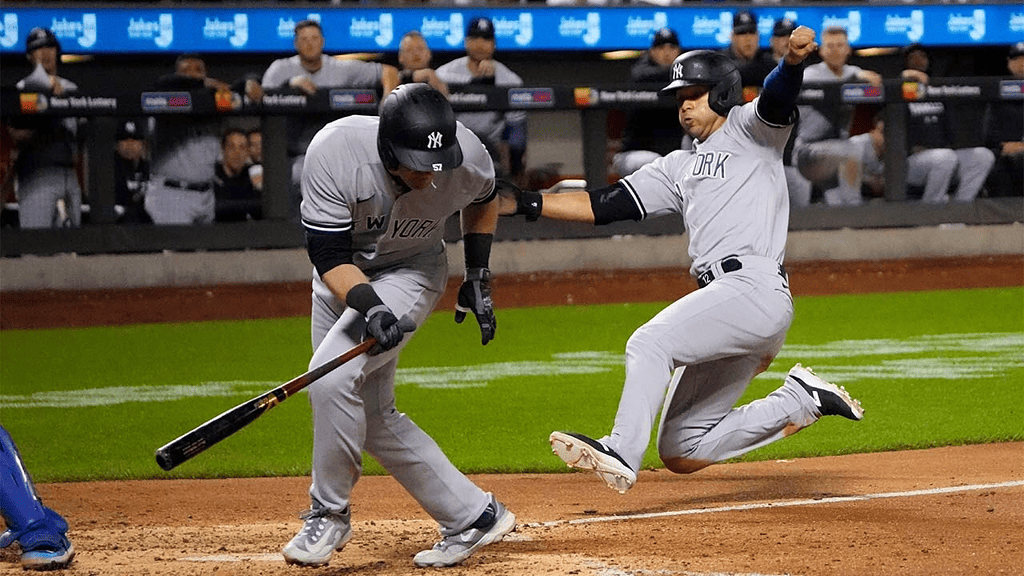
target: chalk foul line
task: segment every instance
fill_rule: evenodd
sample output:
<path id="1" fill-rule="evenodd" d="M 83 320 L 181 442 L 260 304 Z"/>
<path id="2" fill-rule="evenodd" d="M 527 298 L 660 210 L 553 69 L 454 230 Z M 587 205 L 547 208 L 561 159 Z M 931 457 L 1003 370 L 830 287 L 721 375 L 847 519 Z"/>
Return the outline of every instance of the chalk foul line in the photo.
<path id="1" fill-rule="evenodd" d="M 947 487 L 919 490 L 821 498 L 784 501 L 775 501 L 706 508 L 679 510 L 651 513 L 584 518 L 523 524 L 524 528 L 544 527 L 593 523 L 690 515 L 774 508 L 802 506 L 862 501 L 877 499 L 910 497 L 936 495 L 981 490 L 1024 486 L 1024 480 L 997 483 Z"/>
<path id="2" fill-rule="evenodd" d="M 907 491 L 783 501 L 774 501 L 706 508 L 679 510 L 651 513 L 573 519 L 521 524 L 519 528 L 532 528 L 644 519 L 738 511 L 864 501 L 878 499 L 926 496 L 1024 486 L 1024 480 L 1016 480 L 996 483 L 945 487 Z M 178 561 L 195 562 L 221 562 L 258 561 L 272 562 L 283 561 L 281 554 L 217 554 L 215 555 L 182 557 Z M 674 574 L 695 575 L 699 573 L 683 572 Z M 530 540 L 524 535 L 521 539 Z M 703 576 L 712 575 L 700 573 Z"/>

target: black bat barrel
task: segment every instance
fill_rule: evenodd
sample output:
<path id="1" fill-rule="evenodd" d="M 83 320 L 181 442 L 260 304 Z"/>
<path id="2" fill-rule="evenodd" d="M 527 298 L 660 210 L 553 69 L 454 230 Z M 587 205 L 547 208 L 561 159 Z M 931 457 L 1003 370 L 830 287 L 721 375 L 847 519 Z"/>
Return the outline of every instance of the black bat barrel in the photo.
<path id="1" fill-rule="evenodd" d="M 278 397 L 279 391 L 275 389 L 263 395 L 248 401 L 229 410 L 160 448 L 156 452 L 156 461 L 161 468 L 168 471 L 188 460 L 249 424 L 283 399 Z"/>

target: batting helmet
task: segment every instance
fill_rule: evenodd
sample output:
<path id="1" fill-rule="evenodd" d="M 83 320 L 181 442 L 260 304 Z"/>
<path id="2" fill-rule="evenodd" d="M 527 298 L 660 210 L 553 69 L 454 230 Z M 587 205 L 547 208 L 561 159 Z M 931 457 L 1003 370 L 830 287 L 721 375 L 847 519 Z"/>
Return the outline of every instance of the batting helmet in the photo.
<path id="1" fill-rule="evenodd" d="M 453 111 L 445 96 L 427 84 L 415 83 L 397 86 L 381 103 L 377 145 L 380 157 L 387 169 L 394 170 L 400 165 L 415 171 L 443 171 L 459 167 L 463 161 L 463 154 L 456 136 L 456 123 Z"/>
<path id="2" fill-rule="evenodd" d="M 684 53 L 673 61 L 671 73 L 671 82 L 661 91 L 672 92 L 679 88 L 689 86 L 709 86 L 709 107 L 720 116 L 726 116 L 732 107 L 743 103 L 741 76 L 736 65 L 726 56 L 717 52 L 706 50 L 697 50 Z"/>
<path id="3" fill-rule="evenodd" d="M 49 29 L 41 27 L 36 27 L 29 32 L 26 38 L 26 54 L 29 54 L 38 49 L 48 47 L 52 47 L 56 48 L 59 54 L 61 46 L 55 34 Z"/>

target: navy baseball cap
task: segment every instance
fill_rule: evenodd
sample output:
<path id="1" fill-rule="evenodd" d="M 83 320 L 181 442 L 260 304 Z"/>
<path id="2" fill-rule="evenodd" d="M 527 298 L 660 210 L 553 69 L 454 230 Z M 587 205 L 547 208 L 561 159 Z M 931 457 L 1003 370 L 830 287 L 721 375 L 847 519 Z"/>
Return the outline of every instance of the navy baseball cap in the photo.
<path id="1" fill-rule="evenodd" d="M 36 27 L 29 32 L 26 38 L 26 53 L 30 53 L 40 48 L 53 47 L 59 50 L 61 46 L 54 33 L 49 29 L 41 27 Z"/>
<path id="2" fill-rule="evenodd" d="M 791 18 L 780 18 L 775 23 L 773 28 L 772 35 L 775 37 L 789 36 L 796 28 L 796 24 Z"/>
<path id="3" fill-rule="evenodd" d="M 1024 41 L 1012 44 L 1010 48 L 1008 58 L 1014 58 L 1024 56 Z"/>
<path id="4" fill-rule="evenodd" d="M 757 24 L 757 20 L 751 11 L 740 11 L 733 16 L 733 34 L 742 34 L 755 33 L 758 31 Z"/>
<path id="5" fill-rule="evenodd" d="M 495 39 L 495 34 L 493 22 L 488 17 L 476 17 L 471 19 L 467 27 L 465 35 L 468 38 L 481 38 L 491 40 Z"/>
<path id="6" fill-rule="evenodd" d="M 680 46 L 678 37 L 675 31 L 667 27 L 663 27 L 657 31 L 654 35 L 652 43 L 652 47 L 656 47 L 668 44 L 676 46 Z"/>

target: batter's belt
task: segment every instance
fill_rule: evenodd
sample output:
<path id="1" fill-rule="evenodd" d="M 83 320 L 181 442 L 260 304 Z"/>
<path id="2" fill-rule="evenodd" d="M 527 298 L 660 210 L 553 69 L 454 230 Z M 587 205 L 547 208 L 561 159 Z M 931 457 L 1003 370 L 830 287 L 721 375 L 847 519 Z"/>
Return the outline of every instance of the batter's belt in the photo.
<path id="1" fill-rule="evenodd" d="M 782 278 L 788 282 L 788 277 L 784 266 L 762 257 L 747 257 L 729 256 L 712 264 L 710 268 L 697 275 L 696 280 L 699 288 L 704 288 L 717 278 L 719 278 L 728 273 L 742 269 L 744 266 L 743 261 L 746 261 L 748 267 L 764 267 L 766 264 L 774 267 Z"/>

